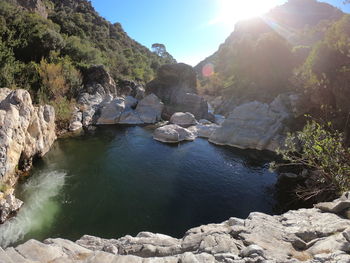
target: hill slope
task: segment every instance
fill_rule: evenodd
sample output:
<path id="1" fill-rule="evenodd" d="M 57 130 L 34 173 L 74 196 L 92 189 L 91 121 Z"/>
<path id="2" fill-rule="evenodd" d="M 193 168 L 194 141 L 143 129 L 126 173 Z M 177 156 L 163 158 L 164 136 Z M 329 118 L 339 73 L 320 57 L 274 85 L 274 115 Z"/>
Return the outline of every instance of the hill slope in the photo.
<path id="1" fill-rule="evenodd" d="M 217 52 L 198 64 L 196 68 L 204 92 L 214 95 L 223 95 L 227 98 L 234 97 L 237 103 L 256 99 L 262 101 L 270 102 L 280 93 L 294 89 L 294 85 L 290 80 L 293 76 L 294 70 L 303 64 L 313 48 L 319 41 L 323 40 L 334 23 L 343 17 L 344 13 L 331 5 L 313 0 L 289 0 L 288 2 L 273 9 L 268 13 L 261 17 L 237 23 L 234 31 L 219 48 Z M 202 75 L 206 67 L 213 67 L 214 73 L 208 77 Z"/>

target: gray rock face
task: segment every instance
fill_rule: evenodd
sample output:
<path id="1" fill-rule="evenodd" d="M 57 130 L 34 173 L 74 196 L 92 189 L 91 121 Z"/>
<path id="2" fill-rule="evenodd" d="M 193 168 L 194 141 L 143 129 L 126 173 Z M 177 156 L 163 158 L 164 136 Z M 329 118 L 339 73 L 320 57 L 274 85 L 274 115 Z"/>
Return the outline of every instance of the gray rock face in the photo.
<path id="1" fill-rule="evenodd" d="M 12 214 L 19 210 L 23 204 L 23 202 L 15 197 L 12 193 L 6 194 L 1 193 L 0 196 L 0 223 L 4 223 L 11 215 Z"/>
<path id="2" fill-rule="evenodd" d="M 285 132 L 285 123 L 297 116 L 303 113 L 297 106 L 298 96 L 294 95 L 284 95 L 286 94 L 278 96 L 270 105 L 255 101 L 238 106 L 233 111 L 223 123 L 221 127 L 212 134 L 209 139 L 210 142 L 220 145 L 228 145 L 240 148 L 246 149 L 269 150 L 274 151 L 283 145 Z"/>
<path id="3" fill-rule="evenodd" d="M 179 64 L 163 65 L 158 71 L 156 79 L 147 84 L 146 89 L 146 93 L 153 93 L 159 97 L 165 104 L 165 110 L 163 115 L 168 119 L 176 112 L 182 111 L 194 114 L 197 119 L 206 118 L 208 117 L 208 104 L 203 98 L 197 95 L 197 90 L 196 73 L 192 67 L 182 63 Z"/>
<path id="4" fill-rule="evenodd" d="M 194 133 L 197 137 L 206 138 L 210 138 L 210 137 L 220 126 L 211 122 L 207 123 L 200 122 L 200 123 L 194 126 L 188 128 L 190 131 Z"/>
<path id="5" fill-rule="evenodd" d="M 152 94 L 150 94 L 141 100 L 138 104 L 135 110 L 140 117 L 143 122 L 147 124 L 153 124 L 161 120 L 161 115 L 164 108 L 164 104 L 162 102 L 156 95 Z"/>
<path id="6" fill-rule="evenodd" d="M 183 141 L 191 141 L 195 140 L 196 136 L 189 130 L 175 124 L 171 124 L 173 125 L 166 125 L 156 129 L 154 132 L 153 137 L 155 140 L 166 143 L 177 143 Z"/>
<path id="7" fill-rule="evenodd" d="M 41 243 L 31 239 L 25 243 L 14 248 L 0 249 L 0 259 L 7 263 L 18 262 L 80 262 L 100 263 L 98 262 L 159 263 L 207 262 L 218 263 L 296 263 L 300 262 L 311 263 L 341 263 L 350 262 L 350 245 L 349 241 L 350 221 L 332 213 L 324 212 L 318 208 L 291 211 L 279 216 L 271 216 L 260 213 L 251 213 L 247 219 L 232 218 L 220 224 L 213 224 L 205 225 L 188 230 L 180 240 L 166 235 L 143 232 L 134 237 L 128 235 L 118 239 L 105 239 L 86 235 L 74 243 L 63 239 L 48 239 Z"/>
<path id="8" fill-rule="evenodd" d="M 183 127 L 187 127 L 198 124 L 197 123 L 197 122 L 194 115 L 191 113 L 187 112 L 185 113 L 181 112 L 177 112 L 172 115 L 170 119 L 170 123 L 178 125 Z"/>
<path id="9" fill-rule="evenodd" d="M 34 157 L 41 157 L 48 152 L 56 138 L 55 127 L 55 113 L 53 107 L 46 105 L 44 106 L 34 107 L 29 93 L 24 90 L 10 90 L 3 87 L 0 91 L 0 184 L 5 183 L 11 186 L 16 182 L 17 178 L 15 174 L 16 166 L 25 171 L 30 168 Z M 20 205 L 17 201 L 12 199 L 11 195 L 7 198 L 5 194 L 5 204 L 0 205 L 0 210 L 2 210 L 2 220 L 12 212 L 8 209 L 12 207 L 16 211 Z"/>
<path id="10" fill-rule="evenodd" d="M 122 98 L 117 98 L 107 103 L 101 108 L 101 112 L 96 124 L 101 125 L 111 124 L 115 124 L 119 122 L 119 119 L 121 115 L 125 109 L 125 100 Z"/>

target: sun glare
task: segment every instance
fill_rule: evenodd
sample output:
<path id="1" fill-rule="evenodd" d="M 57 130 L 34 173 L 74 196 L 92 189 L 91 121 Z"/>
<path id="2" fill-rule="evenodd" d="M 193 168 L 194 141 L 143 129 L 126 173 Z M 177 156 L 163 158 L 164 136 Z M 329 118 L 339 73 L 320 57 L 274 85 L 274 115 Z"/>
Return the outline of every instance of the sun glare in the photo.
<path id="1" fill-rule="evenodd" d="M 233 28 L 236 22 L 240 20 L 248 19 L 254 17 L 262 15 L 268 11 L 278 3 L 278 0 L 243 0 L 245 1 L 239 0 L 216 0 L 218 3 L 218 11 L 217 18 L 210 22 L 212 24 L 223 24 L 226 26 Z"/>

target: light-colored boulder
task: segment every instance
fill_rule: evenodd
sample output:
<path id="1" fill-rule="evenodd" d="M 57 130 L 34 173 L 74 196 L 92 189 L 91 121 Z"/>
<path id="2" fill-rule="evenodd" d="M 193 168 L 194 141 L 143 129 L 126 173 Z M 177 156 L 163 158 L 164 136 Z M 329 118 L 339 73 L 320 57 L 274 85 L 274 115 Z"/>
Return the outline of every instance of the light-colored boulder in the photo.
<path id="1" fill-rule="evenodd" d="M 141 119 L 137 112 L 131 109 L 129 110 L 125 110 L 121 115 L 118 122 L 120 124 L 138 125 L 144 124 L 144 123 Z"/>
<path id="2" fill-rule="evenodd" d="M 30 240 L 25 243 L 21 245 L 17 246 L 16 250 L 24 257 L 30 260 L 41 262 L 50 262 L 57 258 L 65 256 L 65 255 L 61 247 L 56 246 L 52 246 L 44 244 L 35 240 Z"/>
<path id="3" fill-rule="evenodd" d="M 12 186 L 17 180 L 15 173 L 17 167 L 23 170 L 28 170 L 31 166 L 34 157 L 41 157 L 47 153 L 56 138 L 55 127 L 55 115 L 54 108 L 48 105 L 36 107 L 33 106 L 30 95 L 26 90 L 12 90 L 4 88 L 0 90 L 0 184 L 5 183 Z M 2 213 L 2 221 L 13 212 L 17 210 L 22 205 L 20 201 L 10 195 L 1 201 L 0 210 Z"/>
<path id="4" fill-rule="evenodd" d="M 101 109 L 101 113 L 97 121 L 97 124 L 100 125 L 115 124 L 119 122 L 119 119 L 121 115 L 125 109 L 125 102 L 123 98 L 117 98 L 108 103 Z"/>
<path id="5" fill-rule="evenodd" d="M 164 108 L 164 104 L 161 101 L 156 95 L 152 94 L 150 94 L 140 101 L 139 102 L 136 108 L 136 111 L 142 121 L 147 124 L 153 124 L 161 120 L 161 115 Z"/>
<path id="6" fill-rule="evenodd" d="M 69 131 L 74 132 L 78 131 L 78 130 L 82 129 L 83 125 L 82 123 L 83 119 L 83 113 L 77 108 L 76 108 L 73 113 L 72 116 L 71 121 L 70 119 Z"/>
<path id="7" fill-rule="evenodd" d="M 209 139 L 210 142 L 220 145 L 227 145 L 244 149 L 270 150 L 275 151 L 283 145 L 287 128 L 285 123 L 300 115 L 302 111 L 296 108 L 298 95 L 281 94 L 271 104 L 267 104 L 255 101 L 238 106 L 233 111 L 223 123 L 221 127 L 215 131 Z"/>
<path id="8" fill-rule="evenodd" d="M 173 124 L 172 125 L 168 125 L 158 128 L 154 131 L 153 138 L 158 141 L 166 143 L 177 143 L 183 141 L 191 141 L 195 140 L 196 136 L 190 131 L 189 130 L 177 125 Z"/>
<path id="9" fill-rule="evenodd" d="M 196 137 L 209 138 L 220 126 L 216 124 L 211 123 L 207 124 L 203 124 L 201 123 L 194 126 L 189 127 L 188 129 L 196 135 Z"/>
<path id="10" fill-rule="evenodd" d="M 135 98 L 131 96 L 127 96 L 125 99 L 125 108 L 128 109 L 135 108 L 137 106 L 138 102 L 139 101 Z"/>
<path id="11" fill-rule="evenodd" d="M 8 89 L 0 89 L 4 99 L 0 102 L 0 179 L 4 180 L 6 175 L 13 175 L 21 155 L 23 159 L 29 166 L 33 157 L 37 155 L 42 156 L 47 152 L 56 138 L 55 129 L 55 115 L 53 107 L 46 105 L 47 106 L 34 107 L 28 92 L 24 90 L 16 90 L 12 91 Z"/>
<path id="12" fill-rule="evenodd" d="M 197 123 L 197 122 L 194 115 L 191 113 L 187 112 L 185 113 L 181 112 L 177 112 L 172 115 L 170 119 L 170 123 L 178 125 L 183 127 L 187 127 L 198 124 Z"/>
<path id="13" fill-rule="evenodd" d="M 19 210 L 23 204 L 23 202 L 15 197 L 13 194 L 5 194 L 4 197 L 1 197 L 0 195 L 0 223 L 2 223 L 6 221 L 10 216 L 13 213 Z"/>
<path id="14" fill-rule="evenodd" d="M 222 125 L 224 122 L 226 118 L 224 117 L 226 116 L 221 115 L 217 115 L 219 114 L 215 115 L 215 123 L 219 125 Z"/>

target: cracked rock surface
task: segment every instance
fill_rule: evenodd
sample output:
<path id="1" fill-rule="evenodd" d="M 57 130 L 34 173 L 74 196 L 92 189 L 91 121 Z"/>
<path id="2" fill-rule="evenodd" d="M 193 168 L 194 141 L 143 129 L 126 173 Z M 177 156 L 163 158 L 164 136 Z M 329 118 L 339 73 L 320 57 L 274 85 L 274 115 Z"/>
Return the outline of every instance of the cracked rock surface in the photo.
<path id="1" fill-rule="evenodd" d="M 182 238 L 178 239 L 166 235 L 143 232 L 134 237 L 128 235 L 118 239 L 105 239 L 86 235 L 75 242 L 62 239 L 48 239 L 42 242 L 31 240 L 14 248 L 0 249 L 0 262 L 13 263 L 17 262 L 34 263 L 42 262 L 63 263 L 67 262 L 146 263 L 150 262 L 163 263 L 194 263 L 199 262 L 248 263 L 292 263 L 296 262 L 317 263 L 345 263 L 350 262 L 350 220 L 339 214 L 329 212 L 331 204 L 336 207 L 339 202 L 347 202 L 348 194 L 328 204 L 326 209 L 313 208 L 291 211 L 279 216 L 272 216 L 260 213 L 251 213 L 247 219 L 232 218 L 220 224 L 213 224 L 205 225 L 188 230 Z"/>

